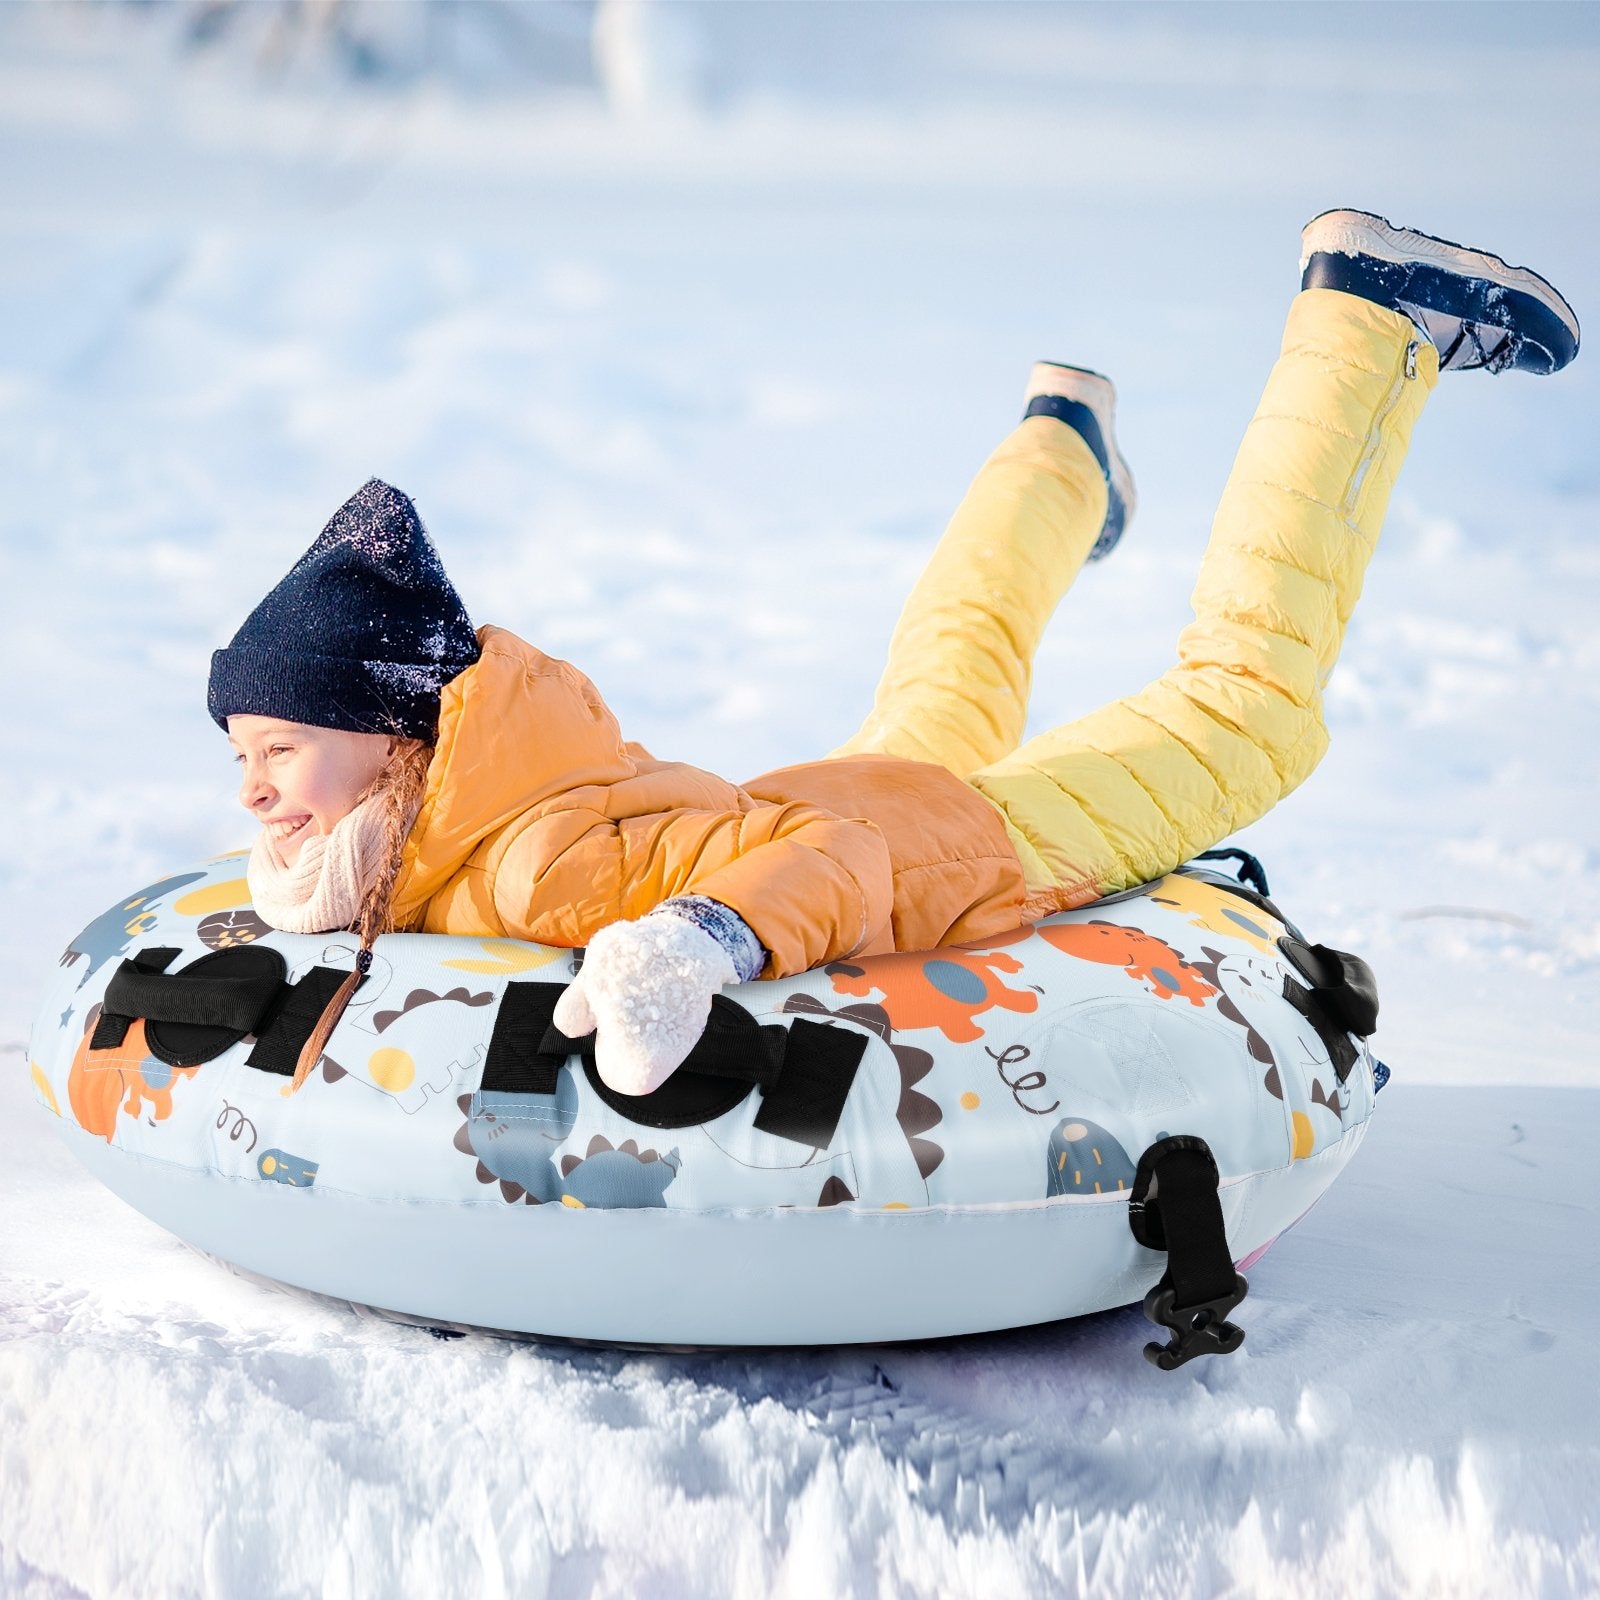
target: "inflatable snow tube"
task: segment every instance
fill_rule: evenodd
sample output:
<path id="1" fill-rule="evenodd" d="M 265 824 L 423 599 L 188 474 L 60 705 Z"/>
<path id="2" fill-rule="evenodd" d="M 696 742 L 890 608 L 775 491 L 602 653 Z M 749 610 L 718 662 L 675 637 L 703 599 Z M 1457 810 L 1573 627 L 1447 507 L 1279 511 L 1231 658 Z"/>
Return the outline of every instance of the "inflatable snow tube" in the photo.
<path id="1" fill-rule="evenodd" d="M 654 1095 L 632 1101 L 609 1090 L 548 1015 L 582 954 L 500 938 L 387 935 L 311 1075 L 290 1093 L 298 1050 L 357 951 L 353 934 L 293 935 L 272 930 L 252 912 L 240 854 L 153 883 L 96 918 L 69 946 L 30 1037 L 35 1092 L 89 1171 L 134 1207 L 209 1255 L 292 1285 L 432 1320 L 572 1338 L 696 1345 L 852 1343 L 930 1337 L 1029 1325 L 1176 1293 L 1179 1307 L 1210 1306 L 1183 1326 L 1226 1325 L 1217 1285 L 1258 1258 L 1326 1189 L 1360 1145 L 1373 1106 L 1375 997 L 1364 963 L 1306 939 L 1264 896 L 1194 863 L 1156 882 L 994 939 L 929 952 L 873 957 L 725 990 L 695 1056 Z"/>

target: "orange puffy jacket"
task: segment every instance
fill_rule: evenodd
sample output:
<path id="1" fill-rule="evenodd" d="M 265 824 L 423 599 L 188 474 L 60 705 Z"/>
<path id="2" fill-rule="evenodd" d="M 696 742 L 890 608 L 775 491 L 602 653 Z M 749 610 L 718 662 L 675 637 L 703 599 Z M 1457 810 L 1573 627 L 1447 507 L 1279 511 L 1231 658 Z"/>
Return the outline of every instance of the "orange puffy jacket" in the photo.
<path id="1" fill-rule="evenodd" d="M 658 761 L 622 737 L 617 721 L 586 676 L 499 627 L 480 628 L 481 659 L 443 688 L 438 739 L 421 808 L 408 839 L 394 902 L 395 925 L 402 930 L 511 937 L 572 948 L 612 921 L 639 917 L 670 896 L 692 893 L 714 898 L 739 912 L 771 954 L 765 977 L 786 976 L 840 957 L 926 948 L 1009 930 L 1023 921 L 1024 876 L 996 809 L 943 767 L 889 756 L 855 756 L 785 768 L 739 786 L 685 764 Z"/>

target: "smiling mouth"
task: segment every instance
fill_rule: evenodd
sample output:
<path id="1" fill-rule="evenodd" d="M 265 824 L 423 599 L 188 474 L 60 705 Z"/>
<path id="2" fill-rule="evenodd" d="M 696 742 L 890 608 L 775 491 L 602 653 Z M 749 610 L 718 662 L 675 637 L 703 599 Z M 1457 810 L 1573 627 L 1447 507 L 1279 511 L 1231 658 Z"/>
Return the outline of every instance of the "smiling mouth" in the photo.
<path id="1" fill-rule="evenodd" d="M 312 820 L 308 816 L 295 821 L 286 821 L 266 825 L 269 836 L 275 843 L 280 845 L 297 836 Z"/>

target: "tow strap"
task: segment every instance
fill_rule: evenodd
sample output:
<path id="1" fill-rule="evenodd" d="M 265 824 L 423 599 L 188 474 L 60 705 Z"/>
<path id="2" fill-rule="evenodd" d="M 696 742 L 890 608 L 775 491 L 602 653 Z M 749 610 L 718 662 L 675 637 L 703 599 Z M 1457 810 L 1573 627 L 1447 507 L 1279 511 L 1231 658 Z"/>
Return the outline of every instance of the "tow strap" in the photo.
<path id="1" fill-rule="evenodd" d="M 1248 1294 L 1248 1281 L 1235 1270 L 1226 1239 L 1218 1190 L 1219 1171 L 1207 1143 L 1197 1136 L 1179 1135 L 1162 1139 L 1148 1148 L 1139 1160 L 1128 1209 L 1130 1227 L 1139 1244 L 1167 1254 L 1167 1268 L 1143 1301 L 1144 1315 L 1173 1335 L 1165 1345 L 1154 1341 L 1144 1346 L 1145 1358 L 1166 1371 L 1200 1355 L 1233 1353 L 1243 1341 L 1244 1331 L 1225 1319 Z"/>

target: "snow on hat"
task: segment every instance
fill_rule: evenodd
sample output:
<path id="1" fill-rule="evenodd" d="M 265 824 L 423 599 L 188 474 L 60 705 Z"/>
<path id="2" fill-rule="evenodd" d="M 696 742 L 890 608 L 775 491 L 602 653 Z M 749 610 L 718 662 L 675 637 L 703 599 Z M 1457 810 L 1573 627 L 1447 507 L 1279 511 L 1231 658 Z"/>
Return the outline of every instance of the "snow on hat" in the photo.
<path id="1" fill-rule="evenodd" d="M 479 649 L 471 623 L 408 496 L 373 477 L 337 511 L 312 546 L 242 624 L 229 646 L 212 654 L 207 709 L 220 727 L 234 714 L 265 715 L 321 727 L 432 739 L 436 730 L 441 687 L 478 659 Z"/>

